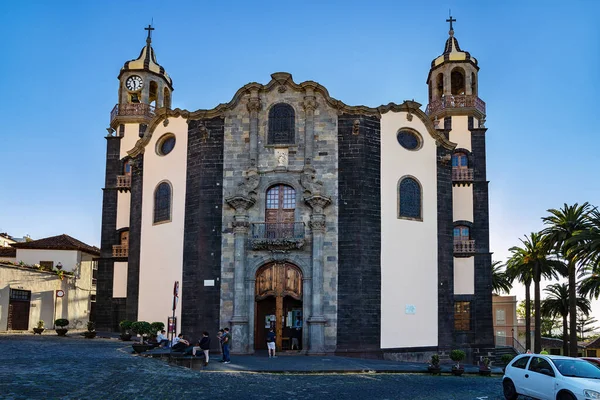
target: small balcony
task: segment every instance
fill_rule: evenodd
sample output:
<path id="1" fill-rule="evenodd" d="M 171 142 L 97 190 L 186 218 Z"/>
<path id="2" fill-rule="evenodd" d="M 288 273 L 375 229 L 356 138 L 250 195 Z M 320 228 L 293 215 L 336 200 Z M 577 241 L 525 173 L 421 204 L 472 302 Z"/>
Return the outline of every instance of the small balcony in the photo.
<path id="1" fill-rule="evenodd" d="M 454 240 L 454 255 L 457 256 L 470 256 L 474 254 L 475 252 L 475 240 Z"/>
<path id="2" fill-rule="evenodd" d="M 287 250 L 300 249 L 304 246 L 305 240 L 305 224 L 302 222 L 292 222 L 290 223 L 251 223 L 251 230 L 250 245 L 253 250 Z"/>
<path id="3" fill-rule="evenodd" d="M 120 258 L 124 257 L 128 257 L 128 246 L 126 245 L 113 245 L 113 257 L 120 257 Z"/>
<path id="4" fill-rule="evenodd" d="M 459 168 L 453 167 L 452 172 L 452 181 L 455 182 L 462 183 L 466 183 L 473 182 L 474 176 L 473 169 L 471 168 Z"/>
<path id="5" fill-rule="evenodd" d="M 110 120 L 111 126 L 116 117 L 135 117 L 132 119 L 149 119 L 155 116 L 155 107 L 151 105 L 142 103 L 132 103 L 128 104 L 117 104 L 111 112 L 110 116 Z"/>
<path id="6" fill-rule="evenodd" d="M 130 190 L 131 186 L 131 175 L 118 175 L 117 178 L 116 188 L 122 191 Z"/>
<path id="7" fill-rule="evenodd" d="M 450 96 L 445 96 L 438 100 L 434 100 L 430 103 L 428 105 L 425 111 L 427 115 L 432 115 L 445 110 L 451 109 L 472 108 L 478 111 L 484 115 L 486 114 L 486 103 L 475 95 L 448 95 Z"/>

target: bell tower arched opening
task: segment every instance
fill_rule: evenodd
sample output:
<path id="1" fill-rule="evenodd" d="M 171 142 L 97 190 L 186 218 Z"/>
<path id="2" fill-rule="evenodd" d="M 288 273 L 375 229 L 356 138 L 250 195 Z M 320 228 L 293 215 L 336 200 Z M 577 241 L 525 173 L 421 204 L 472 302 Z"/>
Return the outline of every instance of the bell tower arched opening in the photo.
<path id="1" fill-rule="evenodd" d="M 265 265 L 257 271 L 255 285 L 255 324 L 254 345 L 256 350 L 267 348 L 266 339 L 268 331 L 273 328 L 276 335 L 276 350 L 284 350 L 291 349 L 294 344 L 300 351 L 302 342 L 303 313 L 302 308 L 302 286 L 303 282 L 301 270 L 295 265 L 287 262 L 274 262 Z"/>
<path id="2" fill-rule="evenodd" d="M 433 96 L 433 100 L 439 100 L 442 96 L 444 89 L 444 77 L 443 73 L 439 73 L 435 79 Z"/>
<path id="3" fill-rule="evenodd" d="M 465 95 L 465 73 L 462 68 L 456 67 L 458 68 L 453 69 L 451 73 L 451 95 Z"/>

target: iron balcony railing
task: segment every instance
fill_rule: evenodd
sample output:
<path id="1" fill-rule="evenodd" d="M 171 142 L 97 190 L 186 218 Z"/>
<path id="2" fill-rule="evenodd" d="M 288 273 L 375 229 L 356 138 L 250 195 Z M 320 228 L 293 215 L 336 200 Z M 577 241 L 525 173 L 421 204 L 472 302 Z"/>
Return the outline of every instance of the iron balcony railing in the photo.
<path id="1" fill-rule="evenodd" d="M 468 254 L 475 253 L 475 240 L 454 240 L 454 253 L 464 254 Z"/>
<path id="2" fill-rule="evenodd" d="M 426 114 L 430 115 L 446 109 L 469 108 L 474 108 L 485 115 L 486 111 L 486 103 L 475 95 L 449 95 L 433 101 L 429 103 L 426 109 Z"/>
<path id="3" fill-rule="evenodd" d="M 110 116 L 111 124 L 117 116 L 137 116 L 151 118 L 155 116 L 155 107 L 151 105 L 142 103 L 132 103 L 128 104 L 118 104 L 112 109 Z"/>
<path id="4" fill-rule="evenodd" d="M 122 189 L 129 189 L 131 186 L 131 175 L 118 175 L 117 178 L 117 188 Z"/>
<path id="5" fill-rule="evenodd" d="M 113 245 L 113 257 L 128 257 L 128 246 L 126 245 Z"/>
<path id="6" fill-rule="evenodd" d="M 452 170 L 452 180 L 455 182 L 472 182 L 473 180 L 473 169 L 471 168 L 458 168 L 454 167 Z"/>
<path id="7" fill-rule="evenodd" d="M 300 249 L 304 246 L 305 240 L 305 224 L 302 222 L 292 222 L 290 223 L 252 223 L 251 228 L 250 247 L 255 250 L 287 250 Z"/>

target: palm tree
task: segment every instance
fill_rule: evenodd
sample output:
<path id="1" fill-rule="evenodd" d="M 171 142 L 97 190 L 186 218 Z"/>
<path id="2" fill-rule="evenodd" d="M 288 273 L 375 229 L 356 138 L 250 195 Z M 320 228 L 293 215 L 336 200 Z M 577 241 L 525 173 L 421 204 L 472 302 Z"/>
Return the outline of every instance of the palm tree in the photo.
<path id="1" fill-rule="evenodd" d="M 596 273 L 592 273 L 581 280 L 579 286 L 579 294 L 582 296 L 597 299 L 600 297 L 600 276 Z"/>
<path id="2" fill-rule="evenodd" d="M 512 288 L 512 280 L 510 276 L 505 272 L 503 264 L 502 266 L 501 261 L 492 261 L 492 287 L 494 292 L 499 293 L 504 293 L 508 294 Z"/>
<path id="3" fill-rule="evenodd" d="M 525 288 L 525 346 L 527 350 L 531 349 L 531 297 L 530 290 L 533 277 L 533 272 L 530 265 L 523 263 L 522 256 L 518 253 L 513 253 L 513 255 L 507 262 L 506 267 L 507 265 L 506 273 L 512 280 L 517 279 Z M 513 251 L 514 247 L 509 250 Z"/>
<path id="4" fill-rule="evenodd" d="M 547 226 L 542 232 L 546 240 L 558 253 L 567 263 L 568 269 L 569 298 L 570 336 L 570 349 L 569 356 L 577 357 L 577 321 L 576 317 L 577 299 L 576 295 L 577 279 L 577 268 L 581 258 L 577 254 L 574 250 L 577 243 L 572 238 L 577 235 L 590 228 L 590 223 L 588 217 L 592 209 L 589 203 L 586 202 L 580 206 L 576 203 L 572 206 L 568 206 L 566 202 L 561 210 L 552 209 L 548 210 L 551 215 L 541 218 Z"/>
<path id="5" fill-rule="evenodd" d="M 541 294 L 540 283 L 542 278 L 557 279 L 559 274 L 566 274 L 566 267 L 564 263 L 558 260 L 549 258 L 547 243 L 543 242 L 541 233 L 531 233 L 529 237 L 525 236 L 525 239 L 521 239 L 522 247 L 515 246 L 510 249 L 512 256 L 507 265 L 512 265 L 519 272 L 529 275 L 534 284 L 534 329 L 535 333 L 534 344 L 534 351 L 538 354 L 541 350 Z M 531 322 L 526 321 L 526 324 Z"/>
<path id="6" fill-rule="evenodd" d="M 581 263 L 591 267 L 596 273 L 596 269 L 600 268 L 600 212 L 597 207 L 589 212 L 587 219 L 589 224 L 588 228 L 579 232 L 572 237 L 570 242 L 573 246 L 574 255 L 579 258 Z"/>
<path id="7" fill-rule="evenodd" d="M 547 317 L 554 318 L 559 316 L 562 317 L 563 325 L 563 352 L 565 355 L 569 353 L 568 336 L 569 338 L 567 317 L 569 314 L 570 309 L 569 298 L 569 289 L 568 285 L 564 283 L 560 284 L 556 284 L 550 285 L 544 290 L 548 295 L 541 305 L 541 313 Z M 591 312 L 590 300 L 580 297 L 576 299 L 576 304 L 580 311 L 587 315 Z"/>

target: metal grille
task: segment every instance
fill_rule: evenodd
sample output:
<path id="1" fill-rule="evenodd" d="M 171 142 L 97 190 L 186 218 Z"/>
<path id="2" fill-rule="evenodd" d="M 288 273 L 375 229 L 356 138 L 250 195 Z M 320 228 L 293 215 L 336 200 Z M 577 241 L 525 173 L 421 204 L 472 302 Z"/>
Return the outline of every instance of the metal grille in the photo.
<path id="1" fill-rule="evenodd" d="M 29 291 L 15 289 L 11 289 L 10 292 L 10 300 L 23 301 L 29 301 L 31 297 L 31 292 Z"/>
<path id="2" fill-rule="evenodd" d="M 295 191 L 292 187 L 283 185 L 282 185 L 272 187 L 267 193 L 266 206 L 267 209 L 295 209 L 296 197 Z"/>
<path id="3" fill-rule="evenodd" d="M 401 181 L 399 189 L 399 199 L 400 203 L 399 208 L 399 217 L 415 218 L 418 219 L 422 218 L 421 213 L 421 189 L 419 183 L 414 179 L 410 178 L 406 178 Z"/>
<path id="4" fill-rule="evenodd" d="M 406 149 L 411 150 L 415 150 L 420 146 L 420 142 L 416 135 L 411 132 L 403 130 L 397 133 L 397 139 L 400 145 Z"/>
<path id="5" fill-rule="evenodd" d="M 268 135 L 268 144 L 291 144 L 295 143 L 295 114 L 294 110 L 290 105 L 281 103 L 273 106 L 269 112 L 269 121 L 268 126 L 269 130 Z"/>
<path id="6" fill-rule="evenodd" d="M 155 223 L 170 220 L 171 214 L 171 188 L 169 184 L 163 181 L 158 187 L 155 192 L 154 222 Z"/>

